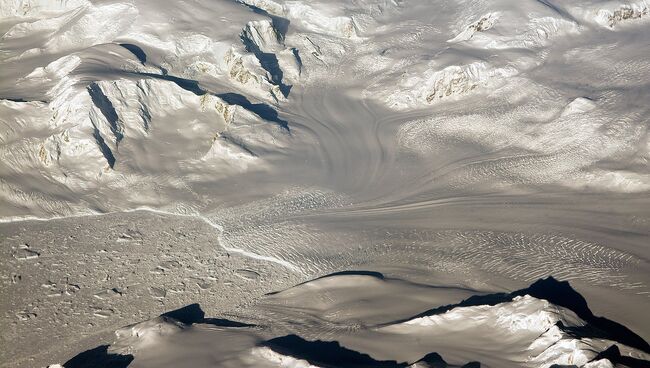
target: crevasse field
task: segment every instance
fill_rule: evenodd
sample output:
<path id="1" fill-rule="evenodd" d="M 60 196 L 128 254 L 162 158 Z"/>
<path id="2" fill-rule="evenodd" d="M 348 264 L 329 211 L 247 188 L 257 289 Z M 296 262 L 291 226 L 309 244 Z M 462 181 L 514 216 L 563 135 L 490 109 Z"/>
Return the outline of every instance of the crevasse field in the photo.
<path id="1" fill-rule="evenodd" d="M 639 0 L 0 0 L 0 367 L 102 368 L 183 367 L 411 367 L 570 367 L 601 368 L 650 366 L 650 49 L 650 1 Z"/>

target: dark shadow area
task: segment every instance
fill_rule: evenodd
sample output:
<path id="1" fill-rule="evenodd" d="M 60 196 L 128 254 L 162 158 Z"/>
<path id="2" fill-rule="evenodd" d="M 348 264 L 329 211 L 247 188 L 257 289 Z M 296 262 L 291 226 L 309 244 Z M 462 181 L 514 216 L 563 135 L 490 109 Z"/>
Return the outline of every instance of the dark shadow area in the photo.
<path id="1" fill-rule="evenodd" d="M 622 356 L 619 349 L 617 345 L 613 345 L 597 355 L 598 356 L 592 360 L 595 361 L 602 359 L 607 359 L 611 362 L 616 366 L 623 366 L 631 368 L 650 368 L 650 362 L 645 360 L 637 359 L 632 357 L 626 356 Z"/>
<path id="2" fill-rule="evenodd" d="M 300 283 L 292 287 L 303 285 L 309 283 L 313 281 L 327 278 L 336 276 L 355 275 L 368 276 L 376 278 L 381 280 L 385 280 L 385 277 L 381 272 L 362 270 L 348 270 L 344 271 L 337 272 L 319 277 L 315 279 Z M 276 291 L 267 293 L 268 296 L 273 295 L 280 293 L 285 290 Z"/>
<path id="3" fill-rule="evenodd" d="M 552 277 L 537 281 L 527 288 L 508 293 L 500 293 L 478 296 L 473 296 L 457 304 L 442 306 L 424 312 L 410 318 L 394 322 L 399 323 L 415 318 L 445 313 L 453 308 L 483 305 L 494 305 L 510 301 L 518 296 L 529 295 L 540 299 L 544 299 L 554 304 L 571 310 L 590 325 L 579 329 L 560 326 L 566 333 L 580 333 L 582 337 L 592 337 L 605 338 L 636 348 L 650 354 L 650 347 L 644 339 L 623 325 L 603 317 L 595 316 L 588 307 L 586 300 L 565 281 L 559 281 Z"/>
<path id="4" fill-rule="evenodd" d="M 205 318 L 205 313 L 197 302 L 178 309 L 162 314 L 161 317 L 168 317 L 188 325 L 195 324 L 195 323 L 206 324 L 222 327 L 254 327 L 257 325 L 250 324 L 219 318 Z"/>
<path id="5" fill-rule="evenodd" d="M 4 100 L 19 103 L 38 102 L 46 104 L 50 102 L 46 100 L 30 99 L 18 98 L 4 97 L 0 97 L 0 100 Z"/>
<path id="6" fill-rule="evenodd" d="M 220 139 L 221 139 L 240 148 L 242 150 L 254 157 L 258 157 L 258 155 L 246 146 L 243 142 L 236 138 L 235 138 L 224 132 L 224 133 L 221 134 Z"/>
<path id="7" fill-rule="evenodd" d="M 10 98 L 4 97 L 1 99 L 10 101 L 14 102 L 18 102 L 21 103 L 28 102 L 28 101 L 21 98 Z"/>
<path id="8" fill-rule="evenodd" d="M 198 303 L 194 303 L 178 309 L 161 314 L 162 317 L 168 317 L 174 319 L 187 325 L 197 323 L 201 323 L 205 318 L 205 314 Z"/>
<path id="9" fill-rule="evenodd" d="M 419 367 L 434 368 L 452 368 L 456 367 L 465 368 L 481 368 L 481 363 L 473 361 L 461 366 L 451 365 L 446 362 L 439 354 L 434 352 L 428 354 L 418 361 L 413 364 L 417 363 Z"/>
<path id="10" fill-rule="evenodd" d="M 103 345 L 93 349 L 85 351 L 75 356 L 63 364 L 63 367 L 68 368 L 127 368 L 134 359 L 133 355 L 128 355 L 112 354 L 108 352 L 108 345 Z"/>
<path id="11" fill-rule="evenodd" d="M 590 326 L 603 332 L 607 338 L 641 350 L 650 354 L 650 345 L 641 337 L 626 327 L 618 323 L 603 317 L 595 316 L 589 308 L 586 301 L 583 296 L 573 289 L 567 281 L 561 282 L 551 277 L 537 281 L 528 288 L 511 293 L 515 296 L 530 295 L 534 297 L 547 300 L 552 303 L 569 309 L 576 313 L 579 317 L 587 322 Z"/>
<path id="12" fill-rule="evenodd" d="M 547 7 L 564 18 L 567 18 L 575 22 L 577 21 L 575 17 L 573 15 L 557 6 L 553 4 L 552 3 L 551 1 L 547 0 L 537 0 L 537 3 L 539 3 Z"/>
<path id="13" fill-rule="evenodd" d="M 343 347 L 336 341 L 309 341 L 293 334 L 270 339 L 258 345 L 267 347 L 277 353 L 307 361 L 312 364 L 327 368 L 347 367 L 352 368 L 401 368 L 409 366 L 409 363 L 390 360 L 382 361 L 374 359 L 366 354 Z M 125 368 L 134 360 L 134 355 L 127 355 L 113 354 L 108 352 L 109 345 L 101 345 L 96 348 L 85 351 L 68 360 L 63 366 L 67 368 Z M 235 328 L 256 327 L 256 325 L 218 318 L 205 318 L 205 313 L 197 302 L 178 309 L 161 314 L 161 317 L 173 319 L 186 325 L 199 324 L 207 324 L 222 327 Z M 435 368 L 480 368 L 481 364 L 477 362 L 471 362 L 461 366 L 447 364 L 443 358 L 437 353 L 430 353 L 414 363 L 419 363 L 419 366 Z M 645 367 L 633 365 L 632 368 Z"/>
<path id="14" fill-rule="evenodd" d="M 280 118 L 279 117 L 277 111 L 267 104 L 259 103 L 251 103 L 245 96 L 235 93 L 226 93 L 222 94 L 215 94 L 215 96 L 219 97 L 229 104 L 241 106 L 257 115 L 261 118 L 275 123 L 289 132 L 288 122 Z"/>
<path id="15" fill-rule="evenodd" d="M 120 131 L 118 125 L 118 120 L 119 118 L 115 109 L 111 102 L 101 89 L 97 83 L 91 83 L 87 88 L 90 96 L 93 103 L 100 111 L 107 120 L 109 124 L 111 131 L 115 137 L 117 145 L 123 139 L 123 135 Z"/>
<path id="16" fill-rule="evenodd" d="M 256 44 L 242 34 L 241 39 L 247 51 L 253 53 L 259 61 L 263 69 L 270 74 L 272 83 L 277 84 L 284 97 L 288 97 L 292 86 L 283 83 L 283 71 L 281 70 L 276 54 L 263 52 Z"/>
<path id="17" fill-rule="evenodd" d="M 253 53 L 260 62 L 261 66 L 271 75 L 272 82 L 278 86 L 285 98 L 289 95 L 292 86 L 283 83 L 283 73 L 279 65 L 278 60 L 276 55 L 272 53 L 266 53 L 260 50 L 259 47 L 246 37 L 241 37 L 242 41 L 245 46 L 247 51 Z M 285 18 L 268 13 L 267 11 L 256 6 L 235 0 L 239 4 L 245 6 L 257 14 L 259 14 L 270 18 L 274 29 L 278 32 L 281 42 L 283 42 L 289 29 L 290 21 Z M 293 49 L 294 55 L 298 52 L 294 49 Z M 301 60 L 297 58 L 300 64 L 301 66 Z"/>
<path id="18" fill-rule="evenodd" d="M 126 368 L 134 359 L 133 355 L 127 355 L 113 354 L 108 352 L 109 345 L 102 345 L 78 354 L 63 364 L 63 368 Z M 161 317 L 165 317 L 173 319 L 187 325 L 191 325 L 196 323 L 213 325 L 214 326 L 235 328 L 250 327 L 256 327 L 256 325 L 218 318 L 205 318 L 205 314 L 198 303 L 194 303 L 172 311 L 161 314 Z"/>
<path id="19" fill-rule="evenodd" d="M 336 341 L 331 342 L 319 341 L 308 341 L 296 335 L 288 335 L 269 340 L 260 344 L 280 354 L 308 361 L 309 363 L 323 367 L 377 368 L 386 367 L 396 368 L 399 367 L 406 367 L 407 363 L 399 363 L 395 361 L 379 361 L 372 358 L 368 355 L 343 347 Z"/>
<path id="20" fill-rule="evenodd" d="M 470 362 L 460 367 L 463 368 L 480 368 L 481 366 L 480 362 Z"/>
<path id="21" fill-rule="evenodd" d="M 291 48 L 291 50 L 294 56 L 295 57 L 299 67 L 299 70 L 302 70 L 303 64 L 301 56 L 300 58 L 299 50 L 295 48 Z"/>
<path id="22" fill-rule="evenodd" d="M 218 318 L 206 318 L 200 323 L 221 327 L 242 328 L 251 327 L 255 327 L 258 325 L 240 322 L 226 319 Z"/>
<path id="23" fill-rule="evenodd" d="M 110 168 L 113 169 L 116 161 L 115 157 L 112 152 L 110 148 L 106 143 L 99 130 L 96 126 L 93 126 L 93 136 L 102 154 L 106 160 Z"/>
<path id="24" fill-rule="evenodd" d="M 196 95 L 201 96 L 209 93 L 200 87 L 198 81 L 186 79 L 168 75 L 146 74 L 148 76 L 168 81 L 173 82 L 181 88 L 188 91 L 193 93 Z"/>
<path id="25" fill-rule="evenodd" d="M 294 334 L 275 338 L 262 343 L 259 345 L 267 347 L 277 353 L 288 356 L 307 361 L 311 364 L 321 367 L 328 368 L 350 367 L 351 368 L 380 368 L 384 367 L 397 368 L 408 367 L 411 363 L 399 362 L 392 360 L 382 361 L 376 360 L 366 354 L 343 347 L 336 341 L 308 341 Z M 437 353 L 430 353 L 425 356 L 416 362 L 420 366 L 434 368 L 449 368 L 460 367 L 455 365 L 450 365 Z M 470 362 L 460 368 L 480 368 L 481 364 L 478 362 Z"/>
<path id="26" fill-rule="evenodd" d="M 450 367 L 438 353 L 429 353 L 421 359 L 414 363 L 419 363 L 419 365 L 425 366 L 429 368 L 445 368 Z"/>
<path id="27" fill-rule="evenodd" d="M 348 275 L 357 276 L 368 276 L 383 280 L 385 279 L 385 277 L 382 273 L 374 271 L 362 270 L 348 270 L 344 271 L 337 272 L 330 274 L 317 278 L 317 280 L 320 279 L 337 276 L 344 276 Z"/>
<path id="28" fill-rule="evenodd" d="M 276 110 L 269 105 L 262 103 L 252 103 L 243 95 L 235 93 L 230 93 L 216 94 L 202 89 L 197 81 L 166 75 L 162 75 L 150 73 L 136 73 L 134 74 L 169 81 L 174 83 L 183 89 L 193 93 L 198 96 L 202 96 L 208 94 L 221 98 L 227 103 L 233 105 L 237 105 L 253 113 L 263 119 L 275 123 L 285 130 L 290 131 L 288 122 L 280 118 Z"/>
<path id="29" fill-rule="evenodd" d="M 193 93 L 198 96 L 202 96 L 209 93 L 200 87 L 198 81 L 182 78 L 171 76 L 166 74 L 160 75 L 162 74 L 147 73 L 141 72 L 143 73 L 131 73 L 133 74 L 141 76 L 164 80 L 172 82 L 181 88 L 185 90 Z"/>
<path id="30" fill-rule="evenodd" d="M 127 43 L 118 44 L 123 47 L 132 53 L 144 66 L 145 62 L 146 64 L 147 58 L 146 54 L 143 49 L 136 45 Z"/>

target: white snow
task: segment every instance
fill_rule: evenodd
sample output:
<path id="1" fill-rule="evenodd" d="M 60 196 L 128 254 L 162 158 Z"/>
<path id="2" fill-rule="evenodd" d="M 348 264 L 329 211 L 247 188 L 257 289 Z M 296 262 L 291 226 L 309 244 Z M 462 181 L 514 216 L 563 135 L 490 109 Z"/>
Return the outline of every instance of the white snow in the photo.
<path id="1" fill-rule="evenodd" d="M 196 301 L 211 304 L 213 313 L 245 314 L 273 331 L 298 332 L 309 340 L 328 338 L 377 358 L 410 363 L 433 351 L 462 366 L 469 355 L 486 365 L 501 367 L 517 360 L 544 367 L 554 362 L 607 368 L 611 361 L 589 362 L 613 341 L 566 336 L 555 324 L 582 325 L 572 312 L 528 296 L 498 305 L 461 308 L 385 328 L 376 327 L 480 292 L 513 290 L 549 274 L 581 287 L 594 311 L 619 321 L 647 339 L 650 327 L 641 310 L 650 295 L 648 273 L 649 115 L 649 0 L 308 0 L 204 0 L 160 2 L 149 0 L 0 0 L 0 224 L 2 231 L 0 294 L 3 330 L 0 360 L 18 368 L 65 360 L 98 331 L 110 331 Z M 220 346 L 223 366 L 306 366 L 307 362 L 253 347 L 267 335 L 225 329 L 220 337 L 247 341 Z M 175 346 L 182 335 L 201 341 L 217 327 L 197 326 L 173 333 L 175 327 L 158 320 L 122 332 L 127 345 L 150 341 L 150 348 Z M 413 282 L 355 274 L 321 279 L 272 295 L 262 295 L 337 271 L 379 269 Z M 171 349 L 170 360 L 189 352 Z"/>
<path id="2" fill-rule="evenodd" d="M 313 365 L 306 361 L 289 356 L 282 355 L 268 348 L 264 347 L 258 348 L 253 348 L 253 355 L 258 356 L 274 364 L 274 366 L 285 368 L 320 368 L 319 366 Z"/>

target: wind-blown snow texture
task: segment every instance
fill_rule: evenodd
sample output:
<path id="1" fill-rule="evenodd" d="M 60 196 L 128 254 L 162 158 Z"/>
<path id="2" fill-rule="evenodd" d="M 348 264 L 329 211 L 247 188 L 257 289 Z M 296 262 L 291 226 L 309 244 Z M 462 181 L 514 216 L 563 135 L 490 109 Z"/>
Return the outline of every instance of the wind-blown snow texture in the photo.
<path id="1" fill-rule="evenodd" d="M 366 301 L 358 290 L 342 299 L 356 307 L 387 293 L 413 302 L 406 310 L 397 300 L 383 302 L 383 312 L 351 308 L 322 319 L 302 307 L 328 313 L 324 306 L 305 307 L 313 296 L 302 295 L 290 311 L 285 298 L 258 324 L 291 337 L 263 345 L 259 336 L 224 333 L 234 349 L 256 346 L 247 357 L 249 365 L 319 366 L 316 361 L 284 352 L 282 346 L 327 342 L 326 349 L 342 349 L 345 334 L 440 305 L 457 303 L 474 294 L 520 289 L 547 275 L 570 282 L 585 296 L 594 312 L 630 327 L 642 339 L 650 339 L 650 210 L 650 124 L 650 3 L 646 0 L 313 0 L 205 0 L 183 1 L 121 0 L 0 0 L 0 256 L 1 367 L 31 367 L 66 361 L 85 348 L 90 354 L 109 355 L 112 332 L 120 327 L 150 319 L 172 309 L 199 302 L 209 315 L 255 316 L 265 302 L 261 295 L 313 280 L 309 285 L 329 282 L 319 276 L 352 269 L 367 269 L 406 281 L 375 289 Z M 458 366 L 476 361 L 488 366 L 551 365 L 606 366 L 629 351 L 623 346 L 608 351 L 608 336 L 579 336 L 544 325 L 561 323 L 569 328 L 591 323 L 558 309 L 553 301 L 520 295 L 502 305 L 478 306 L 383 327 L 369 335 L 360 334 L 342 355 L 371 364 L 430 364 L 439 358 Z M 426 350 L 399 348 L 404 354 L 382 355 L 394 343 L 422 338 L 433 341 Z M 111 357 L 119 364 L 158 366 L 135 354 L 135 358 Z M 174 322 L 151 320 L 165 332 L 185 329 Z M 429 336 L 458 327 L 458 341 Z M 430 299 L 416 285 L 436 285 L 441 292 Z M 537 349 L 557 339 L 556 351 Z M 496 330 L 500 340 L 482 340 Z M 437 333 L 425 328 L 432 324 L 443 326 Z M 282 336 L 265 332 L 264 341 Z M 291 316 L 277 322 L 273 314 Z M 327 303 L 329 290 L 318 297 Z"/>

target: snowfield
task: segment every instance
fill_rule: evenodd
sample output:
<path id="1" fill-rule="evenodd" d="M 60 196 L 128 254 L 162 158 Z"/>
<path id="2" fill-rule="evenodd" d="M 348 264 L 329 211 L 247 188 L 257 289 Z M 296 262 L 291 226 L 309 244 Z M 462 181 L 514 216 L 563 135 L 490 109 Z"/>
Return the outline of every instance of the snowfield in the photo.
<path id="1" fill-rule="evenodd" d="M 275 367 L 635 367 L 648 365 L 650 329 L 650 139 L 650 3 L 646 0 L 191 0 L 0 0 L 0 367 Z"/>

